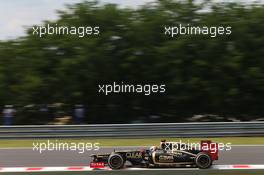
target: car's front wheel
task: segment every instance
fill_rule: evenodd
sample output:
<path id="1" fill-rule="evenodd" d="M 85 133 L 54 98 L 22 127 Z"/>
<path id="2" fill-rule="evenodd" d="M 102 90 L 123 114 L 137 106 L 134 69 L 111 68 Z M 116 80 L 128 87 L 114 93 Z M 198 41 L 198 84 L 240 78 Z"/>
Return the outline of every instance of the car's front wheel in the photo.
<path id="1" fill-rule="evenodd" d="M 198 153 L 195 159 L 195 164 L 196 164 L 198 168 L 205 169 L 209 168 L 209 166 L 210 168 L 212 164 L 212 160 L 211 158 L 207 153 L 201 152 L 202 153 Z"/>
<path id="2" fill-rule="evenodd" d="M 108 164 L 111 169 L 119 169 L 123 168 L 125 162 L 123 157 L 121 157 L 123 156 L 117 153 L 114 153 L 110 155 L 108 159 Z"/>

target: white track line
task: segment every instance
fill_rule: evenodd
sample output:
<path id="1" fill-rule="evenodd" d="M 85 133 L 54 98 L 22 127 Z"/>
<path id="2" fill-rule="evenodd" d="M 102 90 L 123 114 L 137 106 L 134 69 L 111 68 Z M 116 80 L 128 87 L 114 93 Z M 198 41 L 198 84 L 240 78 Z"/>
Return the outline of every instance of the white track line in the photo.
<path id="1" fill-rule="evenodd" d="M 214 165 L 213 169 L 227 170 L 238 169 L 264 169 L 264 165 L 249 165 L 244 164 L 240 165 Z"/>
<path id="2" fill-rule="evenodd" d="M 76 166 L 72 167 L 6 167 L 0 168 L 0 172 L 63 172 L 70 171 L 68 172 L 77 171 L 107 171 L 111 170 L 111 169 L 107 167 L 99 169 L 94 170 L 96 169 L 91 168 L 88 166 Z M 210 170 L 228 170 L 241 169 L 239 170 L 246 169 L 263 169 L 264 171 L 264 165 L 213 165 L 211 169 L 210 167 Z M 153 171 L 160 170 L 173 171 L 178 170 L 176 171 L 189 170 L 200 170 L 197 168 L 126 168 L 118 171 Z"/>

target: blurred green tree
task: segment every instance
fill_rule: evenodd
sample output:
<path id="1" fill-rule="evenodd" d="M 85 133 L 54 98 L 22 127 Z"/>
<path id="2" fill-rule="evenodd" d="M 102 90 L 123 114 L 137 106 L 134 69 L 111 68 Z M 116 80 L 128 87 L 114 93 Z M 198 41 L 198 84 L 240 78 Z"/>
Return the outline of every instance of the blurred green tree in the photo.
<path id="1" fill-rule="evenodd" d="M 184 1 L 160 0 L 135 9 L 121 8 L 113 4 L 102 5 L 95 1 L 87 1 L 68 6 L 66 11 L 58 11 L 59 19 L 55 21 L 44 21 L 43 24 L 70 26 L 100 26 L 100 35 L 80 38 L 73 35 L 48 35 L 40 38 L 32 34 L 32 28 L 27 31 L 27 36 L 10 41 L 1 41 L 0 46 L 0 99 L 1 105 L 8 104 L 24 105 L 29 104 L 46 104 L 58 102 L 69 104 L 84 104 L 88 106 L 87 123 L 122 123 L 138 120 L 148 121 L 149 116 L 160 116 L 159 122 L 176 122 L 183 121 L 196 114 L 217 114 L 225 117 L 232 116 L 240 116 L 242 120 L 249 120 L 264 114 L 264 58 L 264 4 L 214 3 L 210 1 L 197 2 L 192 0 Z M 143 83 L 166 84 L 166 93 L 148 96 L 131 94 L 114 94 L 107 96 L 98 93 L 98 84 L 112 83 L 113 81 L 131 84 Z M 170 38 L 164 35 L 164 26 L 171 25 L 188 24 L 196 26 L 232 26 L 232 35 L 212 38 L 199 35 L 178 36 L 174 38 Z M 19 117 L 27 117 L 21 113 Z"/>

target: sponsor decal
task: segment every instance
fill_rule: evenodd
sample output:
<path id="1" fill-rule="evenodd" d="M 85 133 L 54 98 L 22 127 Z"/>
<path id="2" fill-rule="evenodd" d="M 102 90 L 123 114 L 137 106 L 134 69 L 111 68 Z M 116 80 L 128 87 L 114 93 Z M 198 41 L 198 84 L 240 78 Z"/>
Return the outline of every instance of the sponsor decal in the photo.
<path id="1" fill-rule="evenodd" d="M 142 158 L 142 153 L 138 152 L 128 152 L 127 154 L 126 152 L 126 157 L 129 158 Z"/>
<path id="2" fill-rule="evenodd" d="M 172 155 L 160 155 L 159 157 L 159 161 L 162 162 L 174 162 L 174 159 Z"/>
<path id="3" fill-rule="evenodd" d="M 103 162 L 94 162 L 90 163 L 90 168 L 104 168 L 105 166 Z"/>

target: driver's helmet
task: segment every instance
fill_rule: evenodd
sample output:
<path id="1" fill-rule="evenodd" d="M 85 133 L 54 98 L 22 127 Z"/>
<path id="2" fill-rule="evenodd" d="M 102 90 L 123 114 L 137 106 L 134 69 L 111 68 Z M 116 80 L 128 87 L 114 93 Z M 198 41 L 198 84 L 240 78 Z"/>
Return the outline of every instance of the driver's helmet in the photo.
<path id="1" fill-rule="evenodd" d="M 151 146 L 150 148 L 150 152 L 151 150 L 152 152 L 157 150 L 157 146 Z"/>
<path id="2" fill-rule="evenodd" d="M 166 147 L 166 140 L 164 139 L 165 140 L 161 140 L 160 145 L 161 149 L 165 149 Z"/>

